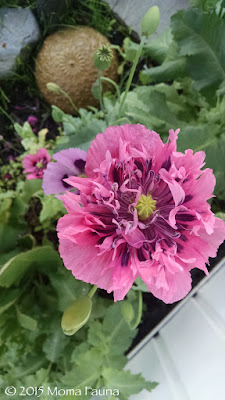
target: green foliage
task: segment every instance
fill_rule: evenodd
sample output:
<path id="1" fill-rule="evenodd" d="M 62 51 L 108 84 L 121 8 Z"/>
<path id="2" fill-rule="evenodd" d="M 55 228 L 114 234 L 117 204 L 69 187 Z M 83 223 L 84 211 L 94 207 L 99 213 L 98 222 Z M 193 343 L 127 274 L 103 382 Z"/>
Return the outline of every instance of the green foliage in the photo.
<path id="1" fill-rule="evenodd" d="M 145 48 L 146 55 L 147 54 L 162 65 L 142 71 L 140 77 L 144 84 L 154 82 L 165 81 L 169 81 L 173 79 L 181 78 L 186 75 L 192 77 L 196 89 L 202 91 L 210 103 L 215 99 L 216 91 L 225 78 L 225 52 L 222 43 L 222 39 L 225 33 L 225 21 L 214 13 L 206 13 L 198 9 L 194 8 L 180 11 L 171 18 L 171 30 L 166 37 L 166 33 L 149 43 Z"/>
<path id="2" fill-rule="evenodd" d="M 68 387 L 79 388 L 83 389 L 86 385 L 96 388 L 100 385 L 110 389 L 118 388 L 120 392 L 120 397 L 126 400 L 128 395 L 138 393 L 141 389 L 145 388 L 150 391 L 155 386 L 151 382 L 147 382 L 139 375 L 133 375 L 129 372 L 123 372 L 122 369 L 127 361 L 123 354 L 130 345 L 135 332 L 131 330 L 129 326 L 122 316 L 120 303 L 115 303 L 107 309 L 107 311 L 102 322 L 96 321 L 89 324 L 87 342 L 88 343 L 84 343 L 74 350 L 72 357 L 75 363 L 75 367 L 63 377 L 62 382 Z M 120 380 L 116 381 L 117 377 L 121 373 L 124 378 L 128 377 L 128 382 Z M 110 378 L 109 369 L 112 373 Z M 131 378 L 133 382 L 131 385 Z"/>
<path id="3" fill-rule="evenodd" d="M 56 267 L 61 263 L 58 254 L 51 247 L 45 246 L 37 247 L 31 250 L 19 254 L 12 258 L 6 263 L 1 267 L 0 274 L 0 286 L 6 287 L 10 287 L 15 282 L 19 283 L 22 278 L 29 268 L 38 268 L 46 270 L 50 270 Z"/>
<path id="4" fill-rule="evenodd" d="M 219 1 L 217 0 L 190 0 L 190 4 L 194 7 L 200 8 L 204 11 L 208 11 L 215 8 Z"/>
<path id="5" fill-rule="evenodd" d="M 195 83 L 196 90 L 204 90 L 208 97 L 213 96 L 220 83 L 225 79 L 225 51 L 224 46 L 222 46 L 221 40 L 225 34 L 225 26 L 224 21 L 219 18 L 216 14 L 206 14 L 195 9 L 190 9 L 185 11 L 181 11 L 172 17 L 172 30 L 175 40 L 179 47 L 179 54 L 182 56 L 186 56 L 188 72 Z"/>
<path id="6" fill-rule="evenodd" d="M 139 393 L 143 389 L 147 389 L 150 393 L 157 385 L 157 383 L 147 381 L 143 378 L 141 374 L 132 375 L 130 371 L 118 371 L 112 368 L 108 368 L 103 371 L 103 375 L 105 382 L 105 387 L 114 387 L 119 389 L 120 395 L 120 400 L 128 400 L 131 395 Z"/>
<path id="7" fill-rule="evenodd" d="M 39 220 L 42 227 L 42 228 L 46 229 L 50 229 L 52 225 L 52 222 L 57 220 L 57 219 L 65 214 L 65 208 L 63 205 L 62 201 L 61 201 L 53 195 L 45 196 L 42 195 L 40 198 L 42 206 L 42 208 L 39 216 Z"/>
<path id="8" fill-rule="evenodd" d="M 87 150 L 91 142 L 95 137 L 98 133 L 102 132 L 106 129 L 107 125 L 105 121 L 101 119 L 98 112 L 93 113 L 88 111 L 84 109 L 80 109 L 80 117 L 74 117 L 70 115 L 64 113 L 55 106 L 53 106 L 52 116 L 57 122 L 61 122 L 63 124 L 63 128 L 64 136 L 58 141 L 59 145 L 55 148 L 55 152 L 68 148 L 73 147 L 79 147 L 83 149 L 83 150 Z"/>

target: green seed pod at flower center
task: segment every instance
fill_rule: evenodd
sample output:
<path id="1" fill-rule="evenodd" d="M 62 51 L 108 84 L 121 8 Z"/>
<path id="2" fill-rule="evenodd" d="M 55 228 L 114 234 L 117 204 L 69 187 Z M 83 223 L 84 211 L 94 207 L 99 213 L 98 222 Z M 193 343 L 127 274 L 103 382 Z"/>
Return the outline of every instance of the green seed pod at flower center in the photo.
<path id="1" fill-rule="evenodd" d="M 36 166 L 38 167 L 36 168 L 40 168 L 39 169 L 43 167 L 43 163 L 41 162 L 37 162 Z"/>
<path id="2" fill-rule="evenodd" d="M 155 199 L 154 201 L 151 195 L 147 195 L 142 194 L 140 197 L 138 202 L 135 208 L 137 209 L 138 216 L 140 220 L 145 220 L 150 217 L 157 207 L 155 205 L 156 203 Z"/>

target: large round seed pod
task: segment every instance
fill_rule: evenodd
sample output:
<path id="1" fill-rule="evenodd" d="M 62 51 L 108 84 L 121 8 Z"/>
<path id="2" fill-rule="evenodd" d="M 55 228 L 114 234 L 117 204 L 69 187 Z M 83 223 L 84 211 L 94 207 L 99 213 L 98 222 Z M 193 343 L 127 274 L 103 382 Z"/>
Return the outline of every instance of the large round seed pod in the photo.
<path id="1" fill-rule="evenodd" d="M 61 30 L 47 37 L 36 59 L 36 68 L 35 75 L 38 86 L 44 97 L 50 104 L 55 105 L 67 113 L 74 113 L 74 109 L 68 100 L 63 94 L 50 91 L 46 88 L 47 83 L 52 82 L 56 84 L 70 96 L 77 108 L 92 106 L 98 106 L 98 101 L 92 96 L 91 89 L 93 84 L 97 78 L 97 70 L 93 59 L 95 51 L 104 44 L 110 45 L 109 40 L 93 28 L 79 26 L 78 27 Z M 109 68 L 103 71 L 102 75 L 115 81 L 119 78 L 117 73 L 118 63 L 115 51 L 113 49 L 113 56 L 111 64 Z M 110 87 L 103 84 L 103 91 Z"/>

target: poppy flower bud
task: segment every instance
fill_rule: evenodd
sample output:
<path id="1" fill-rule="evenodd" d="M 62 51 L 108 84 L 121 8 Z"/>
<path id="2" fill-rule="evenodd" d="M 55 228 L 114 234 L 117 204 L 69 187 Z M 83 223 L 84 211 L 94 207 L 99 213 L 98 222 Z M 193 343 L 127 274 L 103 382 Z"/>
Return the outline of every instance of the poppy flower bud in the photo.
<path id="1" fill-rule="evenodd" d="M 147 37 L 148 37 L 155 33 L 156 30 L 158 26 L 160 18 L 160 14 L 159 9 L 157 6 L 153 6 L 148 10 L 142 19 L 141 24 L 141 33 Z"/>
<path id="2" fill-rule="evenodd" d="M 92 301 L 90 297 L 86 296 L 76 300 L 73 304 L 66 309 L 64 313 L 62 318 L 61 325 L 63 331 L 66 335 L 70 336 L 74 334 L 81 328 L 85 325 L 89 318 L 91 313 L 92 307 Z"/>
<path id="3" fill-rule="evenodd" d="M 122 315 L 126 322 L 130 323 L 133 320 L 134 316 L 134 311 L 132 306 L 129 302 L 125 301 L 127 302 L 123 302 L 121 307 L 121 311 Z"/>
<path id="4" fill-rule="evenodd" d="M 48 82 L 46 85 L 47 89 L 51 92 L 60 93 L 61 91 L 60 87 L 56 84 L 52 82 Z"/>

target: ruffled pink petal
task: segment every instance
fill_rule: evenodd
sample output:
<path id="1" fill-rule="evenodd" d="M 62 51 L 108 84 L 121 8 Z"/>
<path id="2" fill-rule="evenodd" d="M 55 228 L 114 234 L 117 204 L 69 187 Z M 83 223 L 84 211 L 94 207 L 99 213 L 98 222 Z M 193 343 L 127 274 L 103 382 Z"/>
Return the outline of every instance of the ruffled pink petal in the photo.
<path id="1" fill-rule="evenodd" d="M 111 153 L 112 158 L 116 158 L 120 159 L 125 157 L 123 153 L 124 149 L 123 147 L 122 149 L 120 143 L 124 141 L 130 144 L 125 148 L 129 155 L 130 153 L 129 147 L 134 148 L 140 151 L 143 151 L 143 147 L 148 153 L 150 158 L 160 155 L 163 151 L 163 144 L 158 134 L 154 131 L 150 131 L 144 126 L 139 124 L 133 125 L 126 124 L 121 126 L 114 126 L 107 128 L 105 132 L 98 134 L 90 146 L 87 157 L 86 167 L 85 169 L 88 177 L 95 177 L 97 173 L 93 171 L 99 168 L 101 163 L 105 160 L 107 151 Z"/>
<path id="2" fill-rule="evenodd" d="M 173 273 L 169 272 L 166 265 L 161 265 L 160 263 L 154 262 L 151 266 L 147 267 L 143 267 L 139 268 L 139 272 L 142 279 L 145 283 L 152 294 L 156 297 L 160 299 L 167 304 L 175 302 L 180 300 L 186 296 L 191 289 L 191 276 L 188 270 L 183 269 L 177 271 Z"/>
<path id="3" fill-rule="evenodd" d="M 162 168 L 159 173 L 162 180 L 167 183 L 170 190 L 172 194 L 175 204 L 175 206 L 177 206 L 183 202 L 185 197 L 185 193 L 182 187 L 176 180 L 172 178 L 169 172 Z"/>
<path id="4" fill-rule="evenodd" d="M 81 246 L 73 243 L 67 239 L 60 239 L 59 250 L 61 256 L 67 269 L 70 270 L 76 279 L 93 284 L 95 284 L 100 288 L 107 290 L 108 293 L 114 292 L 115 301 L 122 300 L 131 287 L 137 276 L 133 274 L 132 270 L 128 268 L 117 267 L 116 262 L 112 262 L 110 253 L 106 253 L 98 257 L 98 249 L 92 245 Z"/>

